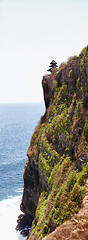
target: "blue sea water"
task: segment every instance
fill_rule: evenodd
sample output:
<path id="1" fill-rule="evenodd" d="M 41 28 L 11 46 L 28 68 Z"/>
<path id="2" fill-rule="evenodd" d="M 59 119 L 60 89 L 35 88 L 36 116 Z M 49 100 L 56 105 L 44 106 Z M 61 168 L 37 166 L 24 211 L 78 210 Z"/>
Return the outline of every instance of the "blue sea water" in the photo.
<path id="1" fill-rule="evenodd" d="M 23 239 L 15 230 L 16 222 L 17 218 L 20 213 L 20 208 L 19 206 L 20 204 L 23 191 L 23 176 L 25 163 L 27 158 L 26 155 L 27 149 L 30 143 L 30 140 L 35 127 L 40 119 L 40 118 L 44 113 L 44 106 L 42 103 L 30 104 L 0 104 L 0 227 L 1 231 L 0 235 L 3 234 L 3 240 L 6 239 L 15 239 L 13 240 L 19 239 Z M 6 229 L 5 231 L 3 230 Z"/>

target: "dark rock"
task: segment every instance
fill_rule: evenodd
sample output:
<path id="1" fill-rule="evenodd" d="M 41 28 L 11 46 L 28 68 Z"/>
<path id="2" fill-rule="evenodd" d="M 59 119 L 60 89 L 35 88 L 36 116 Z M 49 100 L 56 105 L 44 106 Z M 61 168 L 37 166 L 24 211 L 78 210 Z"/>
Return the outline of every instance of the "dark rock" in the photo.
<path id="1" fill-rule="evenodd" d="M 43 76 L 42 84 L 44 96 L 45 105 L 46 109 L 47 111 L 47 109 L 50 105 L 51 101 L 52 103 L 53 97 L 53 84 L 55 77 L 54 75 L 53 77 L 50 75 L 46 75 L 48 76 Z"/>
<path id="2" fill-rule="evenodd" d="M 88 109 L 88 93 L 86 93 L 83 100 L 83 105 L 85 109 Z"/>
<path id="3" fill-rule="evenodd" d="M 75 142 L 77 142 L 81 135 L 82 131 L 83 130 L 79 127 L 78 127 L 73 131 L 74 141 Z"/>
<path id="4" fill-rule="evenodd" d="M 33 219 L 34 218 L 30 218 L 32 217 L 28 215 L 30 214 L 20 214 L 17 221 L 16 231 L 20 231 L 20 232 L 24 237 L 28 235 L 30 230 Z"/>

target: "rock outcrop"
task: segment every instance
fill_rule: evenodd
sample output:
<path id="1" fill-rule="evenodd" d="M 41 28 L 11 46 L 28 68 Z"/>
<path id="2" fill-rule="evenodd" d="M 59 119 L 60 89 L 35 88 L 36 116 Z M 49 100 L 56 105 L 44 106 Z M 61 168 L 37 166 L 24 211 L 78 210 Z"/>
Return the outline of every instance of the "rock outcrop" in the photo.
<path id="1" fill-rule="evenodd" d="M 28 158 L 25 165 L 24 178 L 24 190 L 21 205 L 21 209 L 27 217 L 27 223 L 31 229 L 27 239 L 32 240 L 39 240 L 43 238 L 48 234 L 54 231 L 58 227 L 63 224 L 63 235 L 66 230 L 64 221 L 65 222 L 72 218 L 80 210 L 85 190 L 85 186 L 88 175 L 88 47 L 86 47 L 78 57 L 76 56 L 69 59 L 67 63 L 62 63 L 58 69 L 49 75 L 43 77 L 42 83 L 46 110 L 45 115 L 40 120 L 32 136 L 30 144 L 27 153 Z M 57 238 L 55 234 L 57 234 L 57 229 L 53 238 L 44 238 L 47 239 L 65 239 L 64 235 Z M 73 224 L 72 227 L 74 231 Z"/>
<path id="2" fill-rule="evenodd" d="M 43 76 L 42 84 L 44 96 L 45 105 L 46 109 L 47 110 L 53 100 L 53 96 L 54 92 L 53 93 L 54 88 L 53 90 L 53 83 L 55 78 L 55 74 L 53 77 L 50 75 L 45 75 L 47 76 Z"/>

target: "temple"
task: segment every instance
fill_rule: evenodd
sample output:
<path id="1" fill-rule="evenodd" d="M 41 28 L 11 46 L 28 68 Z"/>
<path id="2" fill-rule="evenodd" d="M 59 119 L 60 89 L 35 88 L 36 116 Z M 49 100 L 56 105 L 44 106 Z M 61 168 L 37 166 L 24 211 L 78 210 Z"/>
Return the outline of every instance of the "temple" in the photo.
<path id="1" fill-rule="evenodd" d="M 58 67 L 57 64 L 58 63 L 54 60 L 51 61 L 53 62 L 51 62 L 48 70 L 46 70 L 52 72 L 54 69 Z"/>

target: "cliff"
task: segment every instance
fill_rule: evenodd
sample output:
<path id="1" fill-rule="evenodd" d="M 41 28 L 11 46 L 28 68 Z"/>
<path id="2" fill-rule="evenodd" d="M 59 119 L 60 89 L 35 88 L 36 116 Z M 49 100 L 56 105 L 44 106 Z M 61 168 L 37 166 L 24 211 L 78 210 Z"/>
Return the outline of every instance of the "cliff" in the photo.
<path id="1" fill-rule="evenodd" d="M 32 228 L 27 239 L 32 240 L 40 240 L 53 231 L 62 224 L 64 227 L 65 222 L 72 218 L 78 212 L 81 207 L 83 199 L 85 195 L 85 186 L 88 176 L 88 46 L 80 53 L 79 57 L 75 56 L 70 58 L 67 63 L 62 63 L 58 69 L 54 69 L 51 74 L 43 77 L 42 84 L 44 93 L 44 97 L 46 109 L 45 115 L 40 120 L 32 136 L 30 144 L 27 153 L 28 158 L 25 165 L 24 178 L 24 190 L 21 205 L 21 209 L 25 214 L 27 220 L 27 224 Z M 65 239 L 63 238 L 55 238 L 55 236 L 51 239 Z M 44 238 L 48 240 L 52 238 Z"/>

